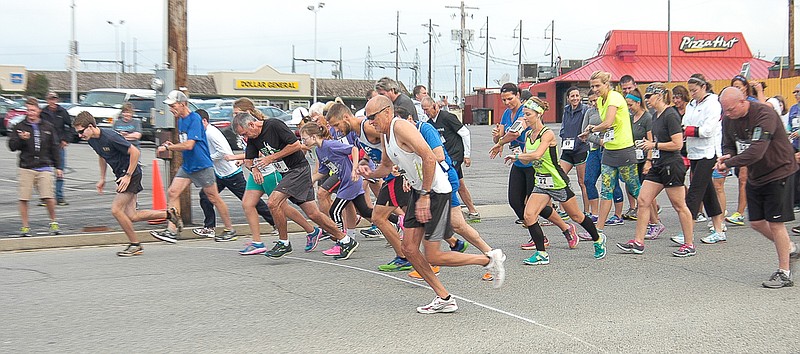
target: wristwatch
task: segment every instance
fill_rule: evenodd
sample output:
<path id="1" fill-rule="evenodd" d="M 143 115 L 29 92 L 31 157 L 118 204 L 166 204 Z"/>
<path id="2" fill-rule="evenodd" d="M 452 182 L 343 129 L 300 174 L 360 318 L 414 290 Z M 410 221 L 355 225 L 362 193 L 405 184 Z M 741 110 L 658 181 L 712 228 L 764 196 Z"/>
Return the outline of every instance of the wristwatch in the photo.
<path id="1" fill-rule="evenodd" d="M 422 196 L 426 196 L 430 195 L 430 191 L 422 189 L 419 192 L 420 195 Z"/>

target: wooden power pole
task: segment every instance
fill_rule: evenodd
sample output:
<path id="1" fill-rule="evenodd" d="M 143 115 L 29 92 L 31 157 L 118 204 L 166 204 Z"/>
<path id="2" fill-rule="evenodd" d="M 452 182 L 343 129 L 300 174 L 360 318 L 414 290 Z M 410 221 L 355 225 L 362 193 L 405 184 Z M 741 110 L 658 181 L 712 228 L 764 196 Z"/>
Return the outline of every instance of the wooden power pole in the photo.
<path id="1" fill-rule="evenodd" d="M 174 69 L 175 79 L 175 88 L 179 90 L 187 87 L 187 74 L 188 62 L 187 58 L 188 48 L 186 27 L 187 29 L 187 0 L 167 0 L 167 56 L 170 67 Z M 187 188 L 180 196 L 180 208 L 183 221 L 187 225 L 192 223 L 191 202 L 191 188 Z M 173 153 L 169 169 L 170 181 L 172 181 L 177 173 L 183 162 L 181 153 Z M 175 117 L 175 127 L 172 131 L 171 142 L 179 142 L 178 129 L 178 117 Z"/>
<path id="2" fill-rule="evenodd" d="M 788 22 L 788 46 L 789 44 L 788 53 L 789 57 L 788 68 L 788 77 L 795 77 L 795 65 L 794 42 L 794 0 L 788 0 Z"/>

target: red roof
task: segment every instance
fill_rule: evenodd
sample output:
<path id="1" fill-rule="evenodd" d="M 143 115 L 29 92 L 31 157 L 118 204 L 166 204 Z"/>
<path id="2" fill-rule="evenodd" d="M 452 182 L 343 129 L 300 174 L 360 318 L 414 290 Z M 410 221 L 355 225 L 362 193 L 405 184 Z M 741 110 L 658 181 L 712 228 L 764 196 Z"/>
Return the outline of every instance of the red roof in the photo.
<path id="1" fill-rule="evenodd" d="M 740 32 L 672 32 L 672 81 L 686 81 L 693 73 L 702 73 L 709 80 L 729 79 L 738 74 L 746 61 L 750 63 L 750 76 L 755 79 L 768 78 L 768 67 L 775 65 L 769 61 L 753 58 L 744 38 Z M 667 54 L 667 31 L 625 31 L 615 30 L 608 33 L 597 57 L 590 59 L 586 65 L 555 78 L 554 81 L 587 81 L 593 72 L 597 70 L 612 72 L 612 80 L 617 80 L 623 75 L 627 74 L 633 76 L 637 82 L 647 82 L 666 81 L 668 61 Z"/>

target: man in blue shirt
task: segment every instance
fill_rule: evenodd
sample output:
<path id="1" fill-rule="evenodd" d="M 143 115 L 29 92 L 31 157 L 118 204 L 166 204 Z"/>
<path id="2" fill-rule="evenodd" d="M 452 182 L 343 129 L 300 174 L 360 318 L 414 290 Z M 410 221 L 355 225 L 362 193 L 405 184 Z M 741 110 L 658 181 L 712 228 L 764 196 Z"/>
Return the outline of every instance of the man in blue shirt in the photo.
<path id="1" fill-rule="evenodd" d="M 188 106 L 188 97 L 181 91 L 173 90 L 168 95 L 164 103 L 168 105 L 172 114 L 178 118 L 179 144 L 166 141 L 158 148 L 158 152 L 171 151 L 181 151 L 183 159 L 183 163 L 172 182 L 168 190 L 168 207 L 178 207 L 180 194 L 192 183 L 203 190 L 212 204 L 217 208 L 226 228 L 220 237 L 233 241 L 236 233 L 230 219 L 228 208 L 219 195 L 216 183 L 216 178 L 207 143 L 206 133 L 200 116 L 195 112 L 191 112 Z M 151 231 L 151 235 L 160 240 L 171 243 L 176 243 L 178 234 L 182 229 L 182 222 L 176 224 L 170 223 L 166 229 L 161 231 Z"/>

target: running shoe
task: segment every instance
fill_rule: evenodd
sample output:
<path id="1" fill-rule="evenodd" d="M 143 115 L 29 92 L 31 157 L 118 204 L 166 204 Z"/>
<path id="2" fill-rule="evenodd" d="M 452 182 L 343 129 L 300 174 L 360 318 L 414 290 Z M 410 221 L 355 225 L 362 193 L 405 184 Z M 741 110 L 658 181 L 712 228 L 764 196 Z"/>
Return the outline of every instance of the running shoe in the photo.
<path id="1" fill-rule="evenodd" d="M 683 233 L 679 233 L 679 234 L 670 238 L 671 241 L 675 243 L 680 245 L 684 244 L 684 235 Z"/>
<path id="2" fill-rule="evenodd" d="M 704 222 L 709 220 L 703 212 L 699 212 L 695 220 L 697 222 Z"/>
<path id="3" fill-rule="evenodd" d="M 713 233 L 715 231 L 712 220 L 709 220 L 707 224 L 708 229 Z M 722 223 L 722 232 L 726 232 L 727 230 L 727 225 L 724 223 Z"/>
<path id="4" fill-rule="evenodd" d="M 705 237 L 701 238 L 701 242 L 708 244 L 713 244 L 721 242 L 726 242 L 727 240 L 725 232 L 721 233 L 714 232 L 709 235 Z"/>
<path id="5" fill-rule="evenodd" d="M 493 281 L 493 277 L 491 273 L 490 272 L 486 272 L 482 277 L 481 280 L 484 281 Z"/>
<path id="6" fill-rule="evenodd" d="M 31 237 L 32 235 L 30 227 L 24 226 L 20 228 L 20 231 L 21 237 Z"/>
<path id="7" fill-rule="evenodd" d="M 284 256 L 292 253 L 292 248 L 290 242 L 284 245 L 284 243 L 280 241 L 274 241 L 275 244 L 271 250 L 264 252 L 264 256 L 272 258 L 280 258 Z"/>
<path id="8" fill-rule="evenodd" d="M 177 234 L 181 232 L 183 228 L 183 223 L 179 213 L 176 208 L 172 207 L 167 210 L 167 219 L 175 225 L 177 230 Z"/>
<path id="9" fill-rule="evenodd" d="M 525 243 L 521 244 L 520 247 L 523 250 L 536 250 L 536 246 L 533 240 L 532 239 Z"/>
<path id="10" fill-rule="evenodd" d="M 579 239 L 575 225 L 571 223 L 568 223 L 567 227 L 569 228 L 567 229 L 562 232 L 568 242 L 569 249 L 573 249 L 577 248 L 580 239 Z"/>
<path id="11" fill-rule="evenodd" d="M 654 240 L 659 238 L 660 236 L 665 230 L 666 229 L 664 225 L 660 223 L 656 224 L 652 224 L 648 223 L 647 227 L 647 231 L 645 237 L 645 239 L 650 240 Z"/>
<path id="12" fill-rule="evenodd" d="M 337 260 L 347 260 L 358 247 L 359 245 L 355 239 L 351 237 L 350 242 L 346 243 L 340 243 L 340 255 L 334 255 L 333 258 Z"/>
<path id="13" fill-rule="evenodd" d="M 60 235 L 61 233 L 59 225 L 59 223 L 55 221 L 53 221 L 49 223 L 49 234 L 52 235 Z"/>
<path id="14" fill-rule="evenodd" d="M 417 308 L 417 312 L 423 314 L 448 313 L 455 312 L 458 308 L 455 298 L 451 295 L 449 300 L 445 300 L 437 296 L 434 299 L 430 304 L 423 306 Z"/>
<path id="15" fill-rule="evenodd" d="M 459 239 L 457 239 L 456 244 L 452 247 L 450 247 L 451 251 L 453 251 L 463 253 L 466 251 L 470 244 Z"/>
<path id="16" fill-rule="evenodd" d="M 247 242 L 245 248 L 239 251 L 240 256 L 241 255 L 255 255 L 265 253 L 267 250 L 264 243 L 262 242 Z"/>
<path id="17" fill-rule="evenodd" d="M 320 238 L 319 239 L 320 241 L 325 240 L 331 239 L 331 237 L 332 235 L 328 232 L 324 230 L 322 230 L 322 234 Z"/>
<path id="18" fill-rule="evenodd" d="M 304 247 L 305 252 L 310 252 L 314 250 L 317 246 L 319 241 L 322 234 L 321 228 L 315 227 L 314 226 L 314 230 L 306 235 L 306 241 L 305 249 Z"/>
<path id="19" fill-rule="evenodd" d="M 603 259 L 606 255 L 607 250 L 606 245 L 607 238 L 605 234 L 601 232 L 599 232 L 599 236 L 598 241 L 593 242 L 594 248 L 594 255 L 595 259 Z"/>
<path id="20" fill-rule="evenodd" d="M 558 209 L 557 212 L 559 216 L 560 217 L 564 220 L 568 220 L 569 218 L 569 214 L 565 211 Z"/>
<path id="21" fill-rule="evenodd" d="M 322 254 L 328 256 L 335 256 L 340 254 L 341 252 L 341 247 L 339 243 L 337 242 L 330 248 L 324 251 L 322 251 Z"/>
<path id="22" fill-rule="evenodd" d="M 740 226 L 744 225 L 744 217 L 741 213 L 737 212 L 735 212 L 730 216 L 726 217 L 725 220 L 730 223 L 735 225 Z"/>
<path id="23" fill-rule="evenodd" d="M 384 236 L 382 232 L 374 224 L 369 228 L 360 230 L 360 232 L 365 238 L 370 239 L 377 239 L 384 238 Z"/>
<path id="24" fill-rule="evenodd" d="M 555 224 L 548 219 L 540 218 L 539 222 L 540 226 L 544 226 L 544 227 L 548 226 L 552 226 Z"/>
<path id="25" fill-rule="evenodd" d="M 129 244 L 126 249 L 125 249 L 121 251 L 117 252 L 117 256 L 124 257 L 129 257 L 141 255 L 143 254 L 143 248 L 141 245 L 137 245 Z"/>
<path id="26" fill-rule="evenodd" d="M 214 241 L 217 242 L 225 242 L 234 241 L 238 239 L 238 237 L 235 229 L 224 229 L 222 233 L 218 235 L 214 236 Z"/>
<path id="27" fill-rule="evenodd" d="M 580 239 L 585 241 L 589 241 L 593 239 L 592 238 L 591 235 L 587 232 L 586 231 L 582 231 L 577 234 Z"/>
<path id="28" fill-rule="evenodd" d="M 633 208 L 629 208 L 622 216 L 623 219 L 626 220 L 637 220 L 637 215 L 636 217 L 637 211 L 637 210 Z"/>
<path id="29" fill-rule="evenodd" d="M 167 229 L 159 231 L 160 230 L 154 230 L 150 232 L 150 235 L 155 238 L 159 240 L 174 244 L 177 243 L 177 234 Z"/>
<path id="30" fill-rule="evenodd" d="M 423 280 L 422 276 L 415 270 L 412 271 L 408 273 L 409 278 L 410 277 L 417 280 Z M 434 273 L 437 277 L 440 271 L 440 266 L 431 266 L 431 269 Z"/>
<path id="31" fill-rule="evenodd" d="M 62 206 L 66 206 L 70 204 L 64 199 L 60 199 L 58 200 L 57 201 L 57 205 Z"/>
<path id="32" fill-rule="evenodd" d="M 518 219 L 514 222 L 516 223 L 514 224 L 523 225 L 524 228 L 524 220 L 522 219 Z"/>
<path id="33" fill-rule="evenodd" d="M 793 282 L 790 276 L 785 274 L 782 270 L 778 269 L 775 273 L 774 272 L 768 280 L 763 282 L 762 286 L 766 288 L 776 288 L 789 287 L 793 286 Z"/>
<path id="34" fill-rule="evenodd" d="M 548 238 L 546 237 L 548 236 L 544 236 L 544 243 L 545 249 L 550 248 L 550 243 Z"/>
<path id="35" fill-rule="evenodd" d="M 686 257 L 693 256 L 696 254 L 696 250 L 694 245 L 693 245 L 684 244 L 680 246 L 678 250 L 673 252 L 673 256 L 680 257 Z"/>
<path id="36" fill-rule="evenodd" d="M 549 256 L 547 252 L 545 252 L 535 251 L 533 255 L 523 261 L 524 264 L 529 265 L 545 265 L 549 264 Z"/>
<path id="37" fill-rule="evenodd" d="M 470 223 L 480 223 L 481 221 L 481 217 L 480 213 L 476 212 L 474 213 L 468 213 L 466 217 L 466 221 Z"/>
<path id="38" fill-rule="evenodd" d="M 793 212 L 796 213 L 800 213 L 800 205 L 795 205 L 793 208 Z"/>
<path id="39" fill-rule="evenodd" d="M 201 237 L 214 237 L 215 235 L 215 229 L 210 227 L 203 227 L 201 228 L 196 228 L 192 230 L 193 233 Z"/>
<path id="40" fill-rule="evenodd" d="M 380 271 L 390 272 L 411 270 L 413 267 L 410 262 L 406 259 L 401 258 L 397 255 L 393 260 L 386 264 L 381 265 L 377 266 Z"/>
<path id="41" fill-rule="evenodd" d="M 596 224 L 598 220 L 599 217 L 597 215 L 591 214 L 589 216 L 592 221 L 592 222 Z"/>
<path id="42" fill-rule="evenodd" d="M 606 219 L 605 225 L 608 226 L 613 226 L 624 225 L 624 220 L 620 217 L 616 215 L 613 215 L 612 217 L 607 220 Z"/>
<path id="43" fill-rule="evenodd" d="M 506 259 L 506 255 L 499 249 L 492 249 L 486 254 L 490 259 L 490 261 L 486 268 L 491 274 L 494 282 L 493 285 L 494 288 L 499 288 L 503 285 L 505 278 L 505 272 L 504 263 Z"/>
<path id="44" fill-rule="evenodd" d="M 635 240 L 630 240 L 626 243 L 617 243 L 617 247 L 626 253 L 642 254 L 644 251 L 644 245 Z"/>
<path id="45" fill-rule="evenodd" d="M 792 232 L 796 234 L 800 234 L 800 225 L 798 225 L 791 228 L 791 230 Z"/>

